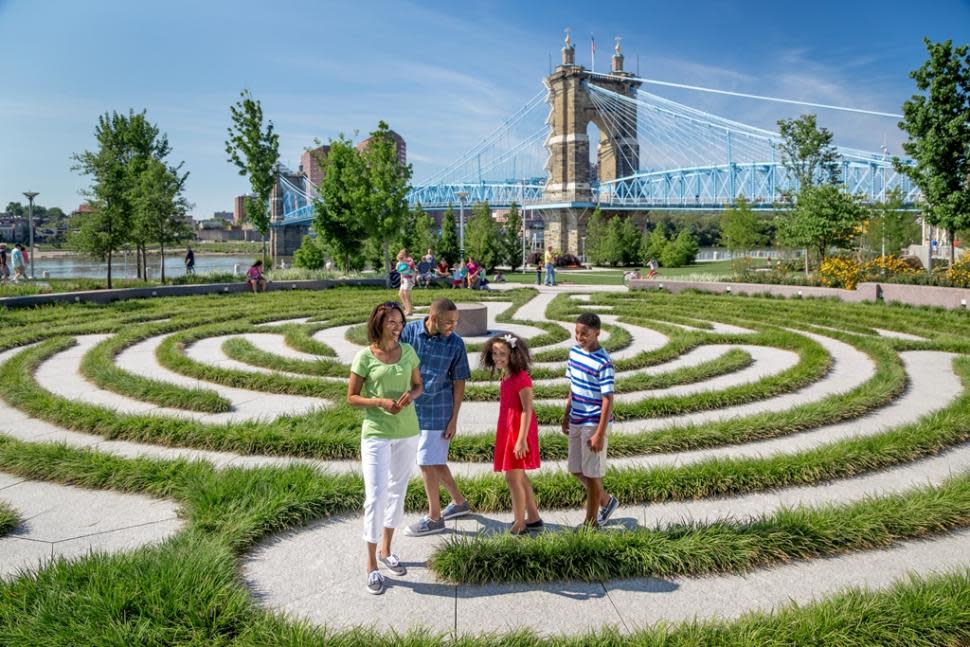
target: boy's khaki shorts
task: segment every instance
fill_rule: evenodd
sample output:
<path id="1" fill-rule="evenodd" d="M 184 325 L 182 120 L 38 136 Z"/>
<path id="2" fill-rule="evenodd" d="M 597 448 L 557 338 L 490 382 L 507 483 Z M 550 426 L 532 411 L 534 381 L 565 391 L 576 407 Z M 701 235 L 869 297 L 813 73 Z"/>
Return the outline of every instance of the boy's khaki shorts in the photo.
<path id="1" fill-rule="evenodd" d="M 596 432 L 598 424 L 586 424 L 578 425 L 570 423 L 568 438 L 568 457 L 567 466 L 570 473 L 581 474 L 589 478 L 604 478 L 607 467 L 607 450 L 609 430 L 607 426 L 607 436 L 604 440 L 602 451 L 594 452 L 588 447 L 588 441 Z"/>

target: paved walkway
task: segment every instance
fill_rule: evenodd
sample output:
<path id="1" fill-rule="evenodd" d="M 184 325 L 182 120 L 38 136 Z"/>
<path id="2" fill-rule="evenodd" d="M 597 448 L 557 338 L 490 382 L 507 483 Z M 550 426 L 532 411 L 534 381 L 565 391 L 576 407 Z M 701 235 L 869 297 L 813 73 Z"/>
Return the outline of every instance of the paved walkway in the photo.
<path id="1" fill-rule="evenodd" d="M 394 544 L 411 572 L 405 578 L 390 578 L 386 595 L 376 598 L 365 593 L 359 515 L 324 520 L 268 539 L 243 560 L 242 573 L 263 605 L 333 627 L 349 627 L 361 623 L 383 629 L 422 625 L 445 632 L 474 633 L 527 626 L 546 634 L 580 632 L 610 624 L 628 632 L 638 627 L 696 617 L 733 617 L 747 611 L 770 609 L 789 600 L 807 602 L 850 586 L 885 587 L 912 571 L 926 573 L 970 566 L 970 531 L 956 532 L 927 541 L 901 544 L 885 551 L 869 551 L 757 570 L 747 575 L 522 586 L 467 587 L 436 583 L 424 563 L 436 546 L 456 534 L 505 531 L 509 514 L 471 516 L 450 524 L 450 534 L 420 539 L 398 536 Z M 0 474 L 0 496 L 28 520 L 14 535 L 0 539 L 0 577 L 38 565 L 53 555 L 78 556 L 91 549 L 122 550 L 165 538 L 181 528 L 173 503 L 120 494 L 28 481 Z M 944 480 L 970 469 L 970 443 L 934 457 L 857 478 L 728 498 L 621 508 L 610 530 L 616 532 L 689 520 L 705 523 L 727 516 L 742 518 L 769 513 L 787 506 L 850 502 Z M 900 353 L 909 379 L 907 390 L 892 403 L 858 419 L 772 440 L 693 451 L 613 459 L 615 467 L 682 465 L 715 458 L 758 457 L 796 453 L 847 438 L 871 435 L 917 420 L 950 404 L 963 390 L 948 353 L 920 351 Z M 233 412 L 215 416 L 156 407 L 89 385 L 77 371 L 84 353 L 105 336 L 79 336 L 79 346 L 49 358 L 36 372 L 38 383 L 61 396 L 126 411 L 190 417 L 212 423 L 298 413 L 329 404 L 324 400 L 273 395 L 203 383 L 162 368 L 154 357 L 163 336 L 145 340 L 118 355 L 117 364 L 126 370 L 173 383 L 214 389 L 233 403 Z M 616 423 L 614 433 L 629 433 L 785 410 L 851 390 L 872 377 L 876 367 L 867 355 L 819 330 L 819 334 L 793 331 L 819 342 L 833 358 L 833 367 L 822 379 L 791 393 L 748 404 L 680 416 Z M 60 442 L 119 455 L 205 460 L 219 467 L 307 463 L 332 473 L 359 470 L 356 461 L 320 461 L 282 457 L 253 456 L 112 440 L 70 431 L 24 415 L 11 403 L 0 403 L 0 432 L 29 442 Z M 782 350 L 742 344 L 754 361 L 748 368 L 697 383 L 622 395 L 623 400 L 721 390 L 778 373 L 796 364 L 798 355 Z M 554 296 L 568 290 L 584 292 L 572 297 L 583 302 L 591 293 L 624 289 L 620 286 L 544 288 L 513 315 L 517 320 L 540 321 Z M 738 346 L 709 344 L 664 364 L 623 374 L 656 374 L 709 361 Z M 226 337 L 204 339 L 188 347 L 189 357 L 204 363 L 253 371 L 266 370 L 229 360 L 221 349 Z M 490 433 L 497 410 L 495 402 L 464 405 L 459 433 Z M 288 348 L 270 323 L 242 336 L 268 352 L 291 358 L 312 360 L 316 357 Z M 633 335 L 631 346 L 613 357 L 628 356 L 666 344 L 667 337 L 648 328 L 620 323 Z M 346 361 L 358 350 L 346 341 L 344 327 L 324 330 L 316 334 Z M 508 307 L 508 301 L 489 304 L 489 325 L 532 337 L 544 331 L 531 326 L 495 323 L 495 315 Z M 545 516 L 551 531 L 580 522 L 581 511 L 548 511 Z M 469 476 L 491 472 L 490 464 L 453 464 L 456 474 Z M 715 329 L 740 335 L 751 331 L 715 321 Z M 545 473 L 565 469 L 562 461 L 548 461 L 541 468 Z M 878 330 L 887 337 L 910 338 L 906 333 Z M 0 352 L 0 365 L 20 350 Z M 608 322 L 616 321 L 606 308 L 597 308 Z M 398 618 L 394 627 L 375 618 Z M 570 339 L 550 347 L 569 347 Z"/>
<path id="2" fill-rule="evenodd" d="M 23 521 L 12 533 L 0 538 L 0 577 L 11 577 L 23 570 L 32 570 L 49 563 L 52 558 L 73 558 L 82 557 L 92 551 L 115 552 L 132 549 L 162 540 L 174 534 L 183 527 L 183 522 L 177 518 L 177 506 L 174 502 L 152 499 L 144 496 L 105 491 L 97 491 L 35 481 L 0 473 L 0 500 L 12 505 Z"/>

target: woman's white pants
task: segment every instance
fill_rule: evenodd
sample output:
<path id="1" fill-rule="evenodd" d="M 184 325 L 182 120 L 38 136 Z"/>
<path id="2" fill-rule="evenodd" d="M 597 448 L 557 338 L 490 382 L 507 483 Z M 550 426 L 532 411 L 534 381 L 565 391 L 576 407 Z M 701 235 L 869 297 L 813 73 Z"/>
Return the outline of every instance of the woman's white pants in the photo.
<path id="1" fill-rule="evenodd" d="M 390 439 L 361 438 L 361 460 L 365 486 L 364 523 L 363 537 L 366 542 L 375 544 L 379 543 L 383 528 L 399 528 L 403 523 L 403 513 L 407 486 L 415 467 L 419 436 L 389 440 Z"/>

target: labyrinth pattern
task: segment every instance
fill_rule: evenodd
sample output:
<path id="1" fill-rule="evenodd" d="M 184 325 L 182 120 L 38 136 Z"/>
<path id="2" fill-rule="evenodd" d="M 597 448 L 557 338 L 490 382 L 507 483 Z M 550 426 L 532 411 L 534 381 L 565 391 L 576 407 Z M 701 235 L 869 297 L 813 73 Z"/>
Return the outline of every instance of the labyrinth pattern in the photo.
<path id="1" fill-rule="evenodd" d="M 365 594 L 360 512 L 363 490 L 357 461 L 361 415 L 344 404 L 349 363 L 364 341 L 363 323 L 371 307 L 390 293 L 351 289 L 134 301 L 98 307 L 76 305 L 5 312 L 0 372 L 0 638 L 28 631 L 3 610 L 4 593 L 25 592 L 44 601 L 44 573 L 81 573 L 92 564 L 137 588 L 130 562 L 185 564 L 172 579 L 209 578 L 213 599 L 177 600 L 246 618 L 232 631 L 257 632 L 267 623 L 301 635 L 300 619 L 338 633 L 363 626 L 382 632 L 421 629 L 445 637 L 531 629 L 541 635 L 579 636 L 608 628 L 627 634 L 662 624 L 707 620 L 728 625 L 747 612 L 766 613 L 839 598 L 852 587 L 902 599 L 901 586 L 946 582 L 945 593 L 966 601 L 970 577 L 970 323 L 962 313 L 876 305 L 591 288 L 515 289 L 458 295 L 488 305 L 489 334 L 509 332 L 530 340 L 543 461 L 532 479 L 548 529 L 539 539 L 509 539 L 510 506 L 504 482 L 490 471 L 498 379 L 477 369 L 468 387 L 452 452 L 452 469 L 476 512 L 433 538 L 395 537 L 395 549 L 410 571 L 378 598 Z M 616 420 L 611 428 L 608 487 L 622 502 L 615 519 L 600 533 L 575 533 L 583 493 L 565 472 L 566 442 L 557 429 L 568 385 L 562 374 L 577 314 L 596 311 L 605 323 L 602 340 L 617 368 Z M 407 524 L 423 513 L 424 494 L 416 472 L 408 493 Z M 187 629 L 186 637 L 207 642 L 226 628 L 217 623 Z M 417 317 L 437 295 L 455 297 L 457 292 L 416 291 Z M 472 367 L 487 336 L 465 339 Z M 603 550 L 603 562 L 584 572 L 582 553 Z M 228 596 L 240 605 L 234 612 L 212 600 Z M 970 638 L 966 616 L 953 643 Z"/>

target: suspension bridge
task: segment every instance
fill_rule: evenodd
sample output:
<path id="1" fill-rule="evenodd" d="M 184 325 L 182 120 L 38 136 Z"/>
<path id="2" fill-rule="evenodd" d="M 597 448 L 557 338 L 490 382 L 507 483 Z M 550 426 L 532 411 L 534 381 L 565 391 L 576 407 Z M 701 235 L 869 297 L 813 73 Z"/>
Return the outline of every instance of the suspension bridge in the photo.
<path id="1" fill-rule="evenodd" d="M 652 209 L 717 210 L 733 206 L 741 196 L 756 208 L 789 208 L 785 195 L 798 189 L 798 182 L 782 162 L 780 134 L 706 112 L 646 91 L 644 85 L 662 85 L 729 94 L 738 94 L 640 78 L 625 71 L 618 38 L 609 73 L 595 73 L 575 63 L 575 48 L 567 35 L 560 65 L 545 79 L 543 88 L 478 144 L 443 169 L 413 186 L 408 196 L 409 205 L 433 210 L 487 202 L 493 209 L 505 209 L 514 204 L 544 221 L 546 240 L 559 250 L 576 252 L 585 233 L 585 220 L 593 208 L 641 215 Z M 901 189 L 905 203 L 913 204 L 919 193 L 908 177 L 897 172 L 885 150 L 879 153 L 838 146 L 840 179 L 847 191 L 869 201 L 883 200 L 891 189 Z M 273 212 L 280 248 L 295 248 L 312 220 L 316 189 L 300 174 L 282 173 Z M 899 115 L 750 95 L 743 96 L 892 118 Z M 288 235 L 280 236 L 287 227 L 296 229 Z"/>

